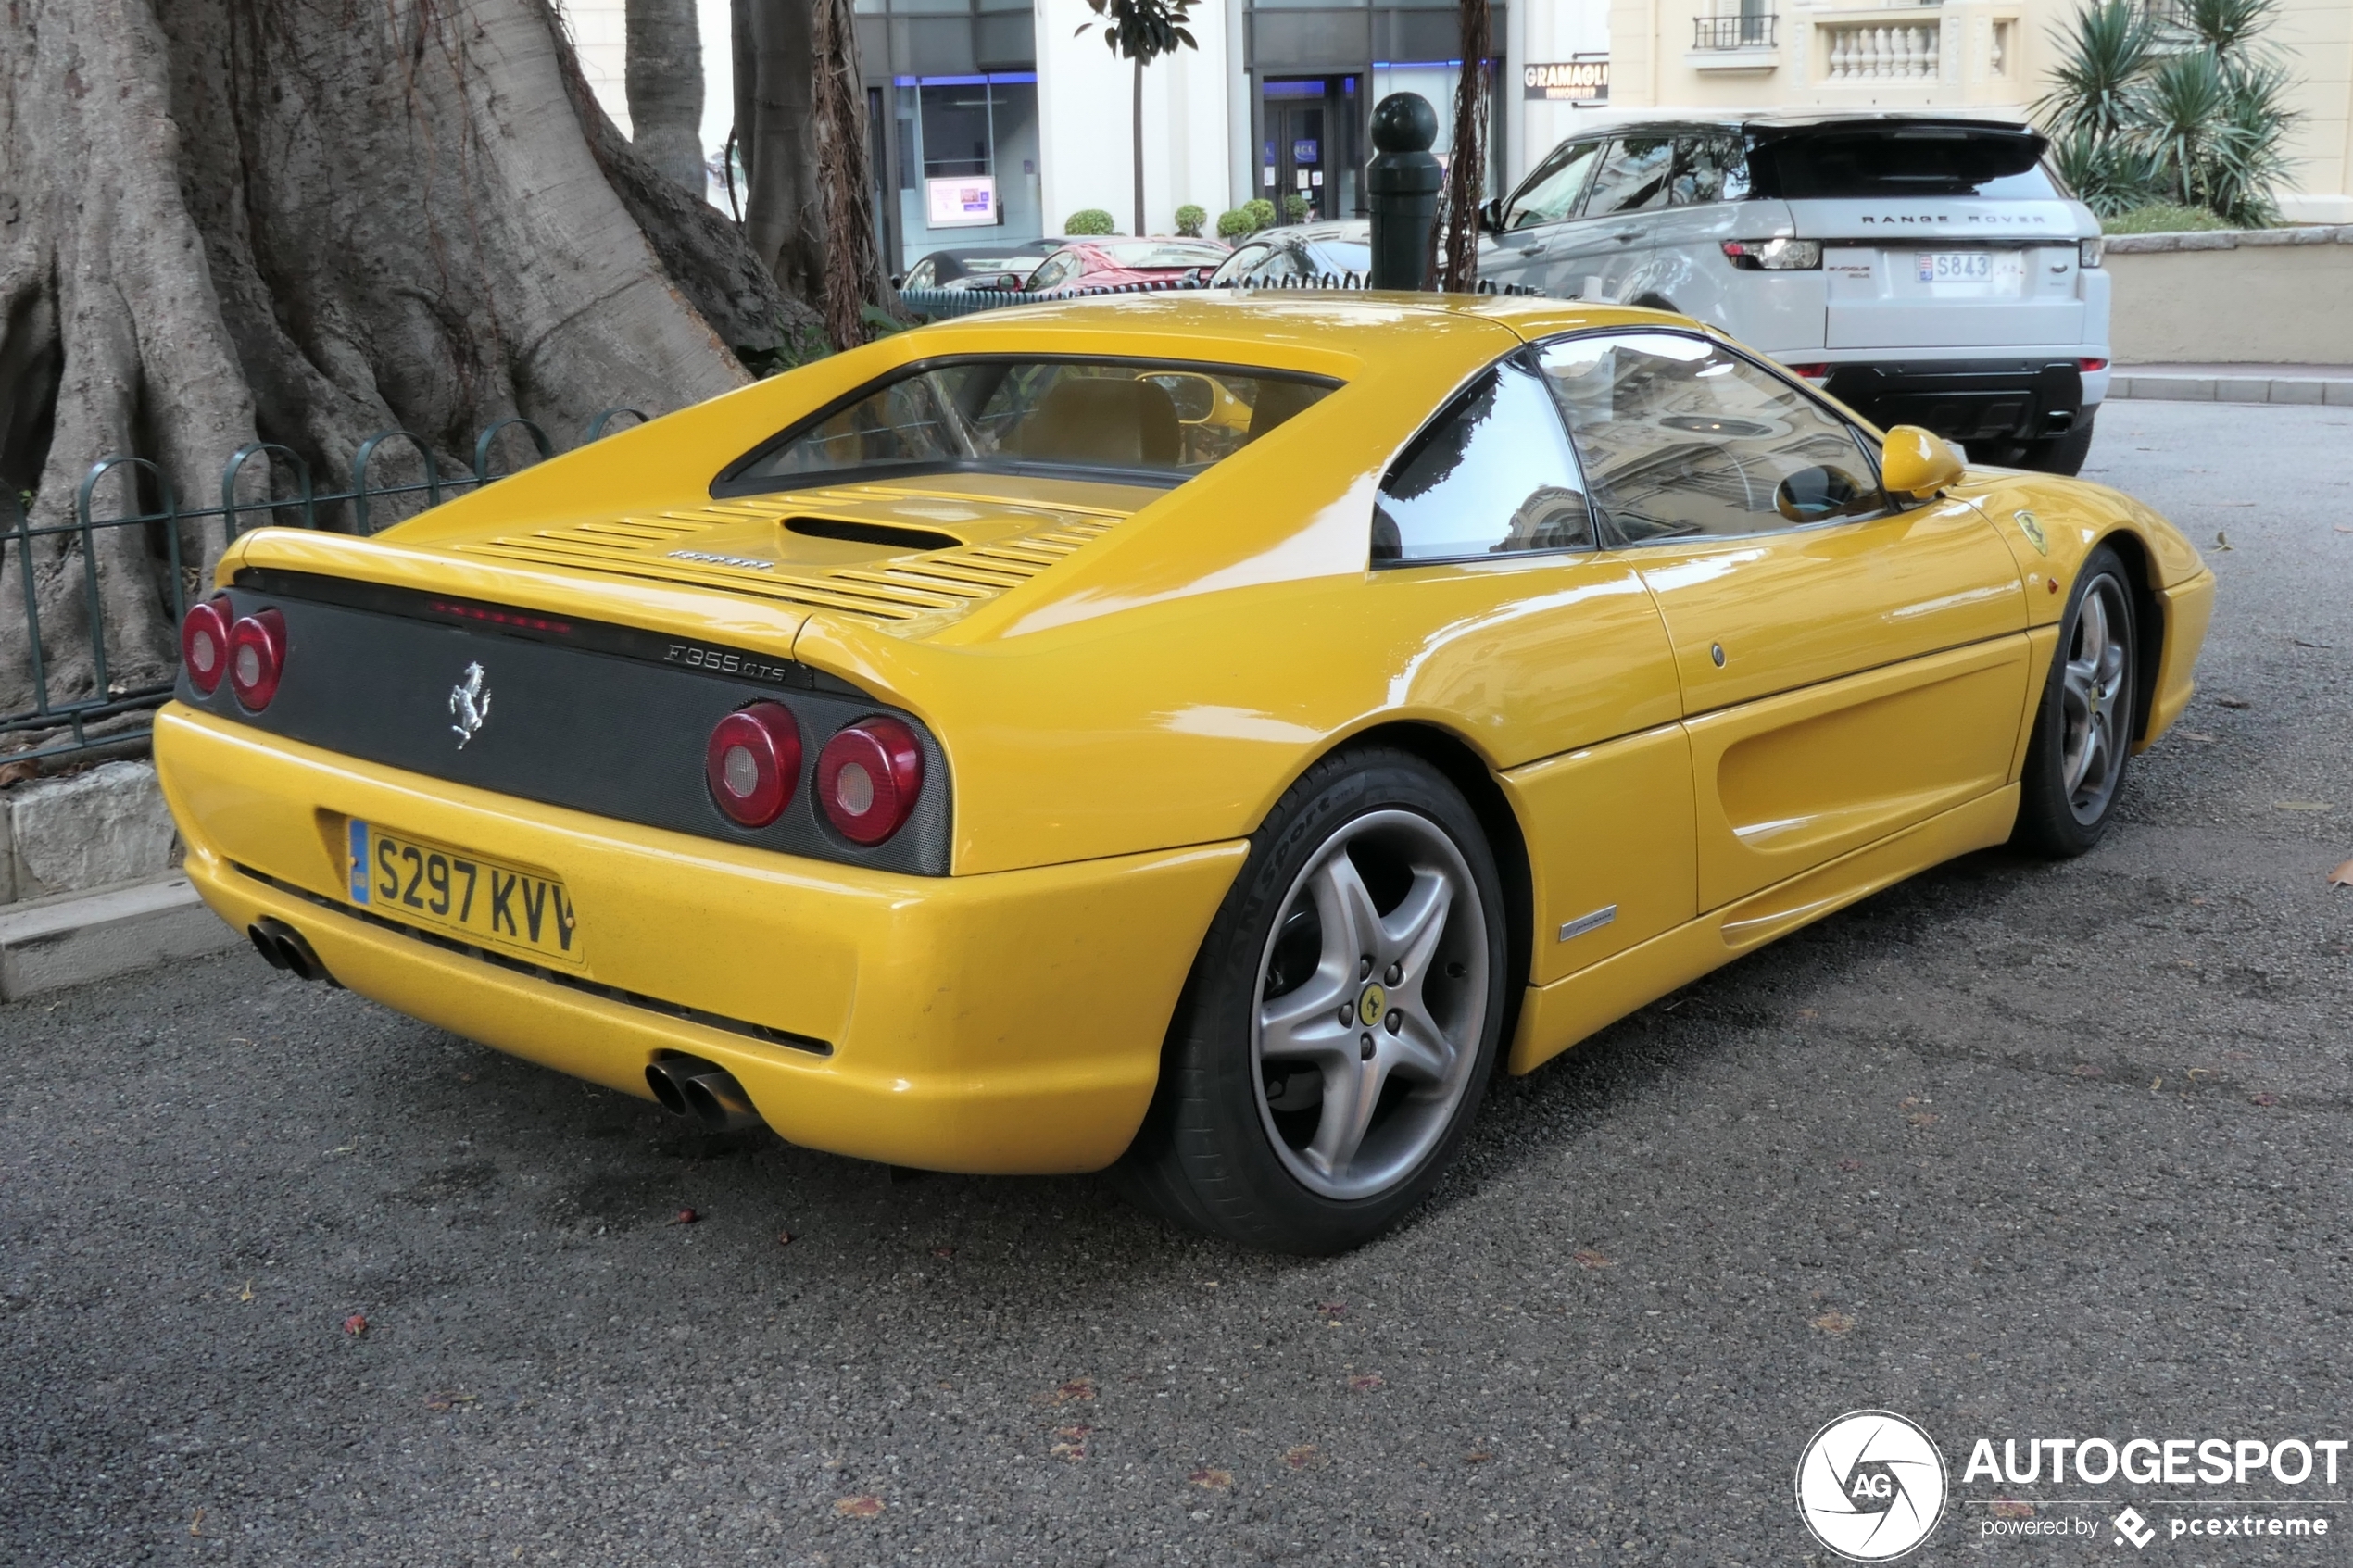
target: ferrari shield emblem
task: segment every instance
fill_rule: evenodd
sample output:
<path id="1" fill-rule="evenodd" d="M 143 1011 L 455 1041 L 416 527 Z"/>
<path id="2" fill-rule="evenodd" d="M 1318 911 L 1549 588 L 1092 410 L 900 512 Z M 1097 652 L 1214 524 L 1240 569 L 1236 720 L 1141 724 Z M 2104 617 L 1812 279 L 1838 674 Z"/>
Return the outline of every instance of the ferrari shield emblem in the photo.
<path id="1" fill-rule="evenodd" d="M 2047 541 L 2039 521 L 2031 510 L 2020 509 L 2014 512 L 2014 519 L 2020 530 L 2040 554 L 2047 555 Z"/>

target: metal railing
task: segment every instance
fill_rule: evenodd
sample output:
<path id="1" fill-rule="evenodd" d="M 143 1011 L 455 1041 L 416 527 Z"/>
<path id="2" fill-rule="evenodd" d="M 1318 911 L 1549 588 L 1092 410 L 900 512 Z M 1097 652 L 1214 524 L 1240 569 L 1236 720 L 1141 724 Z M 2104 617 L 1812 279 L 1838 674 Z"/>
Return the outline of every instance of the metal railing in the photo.
<path id="1" fill-rule="evenodd" d="M 1778 15 L 1768 13 L 1694 18 L 1694 49 L 1711 49 L 1761 48 L 1774 46 Z"/>
<path id="2" fill-rule="evenodd" d="M 900 297 L 911 314 L 935 320 L 991 309 L 1101 296 L 1201 291 L 1212 285 L 1189 280 L 1167 281 L 1041 293 L 1006 291 L 928 289 L 902 290 Z M 1369 274 L 1348 271 L 1248 279 L 1216 287 L 1221 290 L 1238 288 L 1249 293 L 1300 291 L 1359 291 L 1370 288 Z M 1480 295 L 1539 295 L 1542 290 L 1516 284 L 1500 285 L 1491 280 L 1480 280 L 1478 291 Z"/>
<path id="3" fill-rule="evenodd" d="M 430 443 L 406 429 L 383 431 L 363 441 L 353 455 L 349 488 L 321 492 L 307 460 L 281 443 L 255 442 L 239 448 L 223 465 L 219 506 L 184 507 L 162 467 L 149 458 L 117 455 L 94 462 L 75 490 L 72 521 L 34 525 L 15 494 L 0 492 L 0 558 L 15 565 L 21 590 L 32 707 L 0 716 L 0 765 L 50 761 L 80 752 L 135 745 L 148 731 L 145 722 L 113 722 L 157 709 L 171 695 L 170 680 L 132 686 L 115 679 L 101 590 L 98 538 L 110 530 L 138 529 L 159 537 L 171 622 L 176 628 L 191 596 L 203 586 L 189 580 L 183 529 L 219 522 L 223 547 L 246 530 L 272 523 L 371 534 L 401 520 L 386 512 L 405 498 L 422 495 L 427 508 L 504 476 L 491 470 L 501 436 L 511 430 L 527 441 L 535 461 L 555 456 L 555 445 L 540 424 L 512 416 L 492 423 L 475 440 L 471 471 L 446 474 Z M 53 688 L 54 659 L 44 638 L 38 582 L 42 566 L 70 571 L 77 552 L 91 668 L 89 696 L 59 696 Z M 648 417 L 635 408 L 611 408 L 592 417 L 582 445 L 597 441 L 624 418 L 642 422 Z M 273 483 L 283 476 L 288 495 L 245 499 L 256 458 L 266 458 Z M 387 445 L 410 448 L 416 477 L 390 482 L 381 477 Z M 37 562 L 36 541 L 72 539 L 57 560 Z M 129 509 L 96 516 L 101 488 L 112 491 Z M 44 737 L 19 746 L 15 736 Z"/>

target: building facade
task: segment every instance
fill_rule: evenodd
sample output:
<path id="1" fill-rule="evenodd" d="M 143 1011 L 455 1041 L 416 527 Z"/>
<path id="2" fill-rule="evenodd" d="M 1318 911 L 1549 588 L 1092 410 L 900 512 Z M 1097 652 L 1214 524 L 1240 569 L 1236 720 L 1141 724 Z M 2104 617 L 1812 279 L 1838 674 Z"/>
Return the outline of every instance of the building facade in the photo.
<path id="1" fill-rule="evenodd" d="M 1938 108 L 2022 117 L 2045 90 L 2057 50 L 2052 36 L 2072 18 L 2082 0 L 1961 0 L 1894 5 L 1849 0 L 1613 0 L 1609 19 L 1613 100 L 1620 105 L 1711 108 Z M 2289 68 L 2294 81 L 2290 184 L 2282 194 L 2282 208 L 2290 221 L 2353 222 L 2353 0 L 2283 0 L 2264 41 Z"/>

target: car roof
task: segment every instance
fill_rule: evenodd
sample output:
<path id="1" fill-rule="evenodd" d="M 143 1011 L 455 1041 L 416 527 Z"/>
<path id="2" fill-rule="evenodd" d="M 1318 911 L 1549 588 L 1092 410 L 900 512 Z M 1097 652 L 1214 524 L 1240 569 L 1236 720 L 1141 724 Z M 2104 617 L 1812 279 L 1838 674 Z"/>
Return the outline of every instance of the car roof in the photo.
<path id="1" fill-rule="evenodd" d="M 1937 129 L 2032 132 L 2033 128 L 2012 113 L 1957 111 L 1806 109 L 1733 111 L 1695 108 L 1648 107 L 1591 110 L 1591 131 L 1602 133 L 1633 127 L 1656 128 L 1738 129 L 1760 132 L 1796 131 L 1849 125 L 1859 127 L 1908 125 Z M 1559 140 L 1579 140 L 1588 132 L 1580 129 Z"/>

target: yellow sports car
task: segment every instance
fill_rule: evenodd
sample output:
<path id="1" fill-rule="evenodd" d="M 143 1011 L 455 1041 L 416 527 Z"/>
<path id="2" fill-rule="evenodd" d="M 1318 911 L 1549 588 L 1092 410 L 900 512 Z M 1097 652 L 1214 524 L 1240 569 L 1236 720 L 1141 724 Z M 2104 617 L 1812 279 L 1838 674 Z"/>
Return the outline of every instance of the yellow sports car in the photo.
<path id="1" fill-rule="evenodd" d="M 2066 856 L 2099 839 L 2128 763 L 2186 704 L 2215 581 L 2181 534 L 2144 506 L 2100 486 L 1964 465 L 1924 431 L 1875 432 L 1790 375 L 1680 317 L 1557 301 L 1408 295 L 1160 296 L 994 312 L 886 338 L 549 461 L 373 538 L 271 529 L 242 536 L 184 626 L 182 684 L 156 727 L 157 758 L 201 894 L 278 966 L 340 983 L 422 1020 L 723 1127 L 763 1123 L 794 1143 L 895 1164 L 987 1173 L 1125 1170 L 1130 1188 L 1173 1215 L 1269 1248 L 1323 1252 L 1361 1243 L 1417 1199 L 1456 1150 L 1495 1067 L 1523 1073 L 1619 1016 L 1755 947 L 1944 859 L 2007 841 Z"/>

